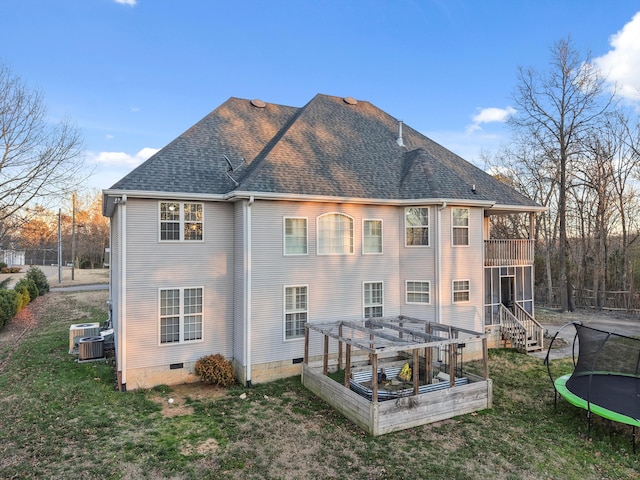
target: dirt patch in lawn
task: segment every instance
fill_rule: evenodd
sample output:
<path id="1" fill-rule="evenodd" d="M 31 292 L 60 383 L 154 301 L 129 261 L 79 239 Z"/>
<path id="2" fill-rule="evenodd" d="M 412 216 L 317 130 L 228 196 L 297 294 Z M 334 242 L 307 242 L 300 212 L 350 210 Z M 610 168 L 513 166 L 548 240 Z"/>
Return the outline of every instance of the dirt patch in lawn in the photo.
<path id="1" fill-rule="evenodd" d="M 191 401 L 198 400 L 213 400 L 223 397 L 227 395 L 227 389 L 220 387 L 199 382 L 168 387 L 166 392 L 157 392 L 150 398 L 162 407 L 161 415 L 166 418 L 193 414 L 193 408 L 190 404 Z"/>

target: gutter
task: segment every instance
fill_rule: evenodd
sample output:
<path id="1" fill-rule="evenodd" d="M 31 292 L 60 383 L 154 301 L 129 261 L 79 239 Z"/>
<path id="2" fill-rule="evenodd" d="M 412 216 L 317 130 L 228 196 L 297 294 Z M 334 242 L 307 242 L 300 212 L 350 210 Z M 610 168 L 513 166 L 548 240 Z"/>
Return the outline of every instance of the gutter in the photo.
<path id="1" fill-rule="evenodd" d="M 436 311 L 436 323 L 440 324 L 442 321 L 441 314 L 442 316 L 442 275 L 441 244 L 442 240 L 441 227 L 441 211 L 447 207 L 447 202 L 443 201 L 440 207 L 438 207 L 436 219 L 436 232 L 438 237 L 436 243 L 436 283 L 438 292 L 437 296 Z"/>
<path id="2" fill-rule="evenodd" d="M 127 269 L 127 228 L 126 209 L 127 195 L 122 195 L 119 200 L 114 202 L 120 206 L 121 215 L 119 217 L 121 237 L 120 254 L 120 262 L 121 268 L 120 277 L 120 291 L 119 295 L 120 299 L 119 303 L 120 307 L 118 324 L 121 332 L 120 340 L 120 347 L 119 364 L 121 367 L 121 390 L 126 393 L 127 372 L 126 368 L 127 346 L 126 342 L 127 304 L 126 292 L 127 290 L 127 277 L 126 273 Z"/>
<path id="3" fill-rule="evenodd" d="M 251 348 L 252 332 L 252 240 L 252 215 L 251 208 L 254 202 L 254 198 L 252 195 L 246 205 L 246 222 L 245 237 L 246 259 L 245 284 L 246 291 L 245 298 L 245 336 L 244 334 L 245 348 L 246 378 L 246 386 L 250 388 L 252 372 L 251 368 L 252 362 Z"/>

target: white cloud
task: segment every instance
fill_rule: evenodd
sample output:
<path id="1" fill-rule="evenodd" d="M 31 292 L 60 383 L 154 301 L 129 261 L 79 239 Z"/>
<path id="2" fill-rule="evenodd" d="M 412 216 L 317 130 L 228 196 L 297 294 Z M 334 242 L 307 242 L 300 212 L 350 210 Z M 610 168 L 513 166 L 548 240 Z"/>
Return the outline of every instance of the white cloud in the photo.
<path id="1" fill-rule="evenodd" d="M 107 140 L 111 140 L 115 138 L 115 136 L 111 134 L 106 134 L 105 137 Z"/>
<path id="2" fill-rule="evenodd" d="M 595 58 L 594 62 L 611 83 L 616 84 L 619 95 L 631 100 L 640 101 L 640 11 L 619 31 L 610 37 L 609 41 L 612 49 L 603 56 Z"/>
<path id="3" fill-rule="evenodd" d="M 115 0 L 117 4 L 122 4 L 126 5 L 135 6 L 137 2 L 137 0 Z"/>
<path id="4" fill-rule="evenodd" d="M 106 167 L 118 167 L 122 166 L 132 168 L 136 167 L 157 152 L 159 149 L 147 148 L 140 150 L 137 154 L 133 155 L 122 152 L 100 152 L 96 153 L 92 152 L 88 153 L 88 158 L 89 162 Z"/>
<path id="5" fill-rule="evenodd" d="M 466 134 L 470 135 L 471 134 L 482 129 L 482 124 L 491 123 L 502 123 L 506 122 L 509 116 L 518 112 L 511 106 L 507 106 L 506 108 L 499 108 L 493 107 L 481 109 L 476 115 L 472 116 L 473 123 L 466 128 Z"/>
<path id="6" fill-rule="evenodd" d="M 132 106 L 131 105 L 130 110 L 133 113 L 137 113 L 141 111 L 141 109 L 140 107 Z"/>

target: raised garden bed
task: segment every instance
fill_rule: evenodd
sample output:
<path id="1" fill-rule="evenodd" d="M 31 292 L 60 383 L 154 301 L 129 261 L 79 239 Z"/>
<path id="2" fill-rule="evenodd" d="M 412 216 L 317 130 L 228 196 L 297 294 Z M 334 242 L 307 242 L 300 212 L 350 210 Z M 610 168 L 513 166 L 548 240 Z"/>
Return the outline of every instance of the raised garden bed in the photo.
<path id="1" fill-rule="evenodd" d="M 355 322 L 339 322 L 333 325 L 308 325 L 305 340 L 305 357 L 302 374 L 302 384 L 370 434 L 375 436 L 438 421 L 492 407 L 492 382 L 488 376 L 486 335 L 405 317 L 369 319 L 366 325 Z M 481 341 L 483 346 L 484 377 L 465 372 L 457 357 L 460 346 L 473 341 Z M 324 352 L 321 366 L 309 366 L 310 330 L 324 338 Z M 344 382 L 338 382 L 328 376 L 329 355 L 338 357 L 337 370 L 344 370 Z M 352 369 L 352 347 L 369 355 L 369 365 Z M 412 378 L 408 381 L 398 381 L 397 376 L 404 361 L 412 365 Z M 338 352 L 329 353 L 329 337 L 338 340 Z M 435 369 L 433 359 L 444 351 L 446 360 Z M 346 349 L 343 363 L 343 345 Z M 382 378 L 383 369 L 386 378 Z"/>

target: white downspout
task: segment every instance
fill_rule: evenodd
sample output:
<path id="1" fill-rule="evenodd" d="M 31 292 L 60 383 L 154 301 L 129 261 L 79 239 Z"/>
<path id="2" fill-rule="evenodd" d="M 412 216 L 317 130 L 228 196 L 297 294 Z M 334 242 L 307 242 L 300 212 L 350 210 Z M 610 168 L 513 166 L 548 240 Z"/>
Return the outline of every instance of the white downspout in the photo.
<path id="1" fill-rule="evenodd" d="M 436 232 L 437 236 L 436 247 L 436 260 L 437 264 L 436 273 L 437 294 L 436 319 L 436 323 L 442 323 L 442 282 L 442 268 L 441 251 L 442 253 L 441 244 L 442 240 L 441 227 L 441 212 L 447 205 L 445 200 L 440 207 L 438 207 L 436 219 Z"/>
<path id="2" fill-rule="evenodd" d="M 246 291 L 245 300 L 246 298 L 245 314 L 246 324 L 245 335 L 246 349 L 245 347 L 246 363 L 246 383 L 247 387 L 251 387 L 251 377 L 252 373 L 251 366 L 251 352 L 252 320 L 252 312 L 251 308 L 252 302 L 252 234 L 252 220 L 251 207 L 255 201 L 252 195 L 247 203 L 246 218 L 245 245 L 246 249 Z"/>
<path id="3" fill-rule="evenodd" d="M 121 369 L 122 373 L 121 380 L 122 389 L 126 392 L 126 384 L 127 380 L 126 369 L 127 345 L 126 340 L 126 330 L 127 318 L 126 320 L 127 304 L 126 296 L 127 286 L 126 264 L 127 256 L 127 232 L 126 203 L 127 199 L 126 195 L 122 195 L 120 202 L 120 207 L 121 213 L 120 217 L 121 246 L 120 250 L 121 258 L 120 264 L 121 268 L 120 311 L 121 340 Z"/>

